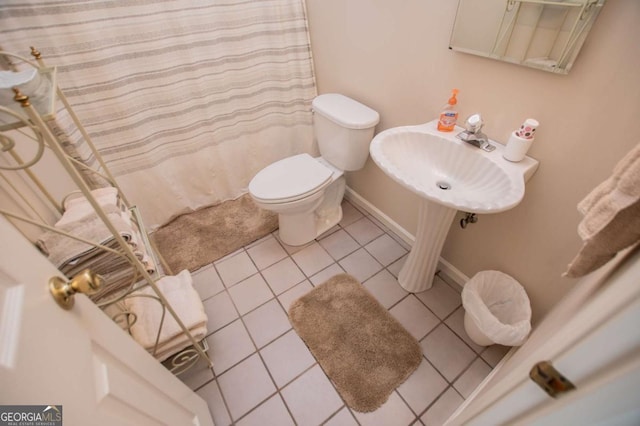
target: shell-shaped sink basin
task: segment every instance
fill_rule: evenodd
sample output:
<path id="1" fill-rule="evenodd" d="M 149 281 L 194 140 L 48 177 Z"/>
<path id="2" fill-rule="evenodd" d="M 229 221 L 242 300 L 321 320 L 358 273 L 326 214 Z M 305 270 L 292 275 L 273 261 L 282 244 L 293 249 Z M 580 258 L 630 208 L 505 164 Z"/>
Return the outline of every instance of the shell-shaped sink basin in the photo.
<path id="1" fill-rule="evenodd" d="M 371 142 L 370 153 L 373 160 L 386 174 L 406 188 L 431 201 L 453 209 L 474 213 L 496 213 L 515 207 L 523 198 L 525 191 L 525 181 L 532 176 L 538 165 L 537 161 L 529 157 L 515 164 L 503 158 L 504 145 L 491 141 L 497 148 L 490 153 L 460 140 L 454 136 L 464 129 L 458 128 L 452 132 L 439 132 L 436 127 L 437 120 L 422 125 L 392 128 L 378 134 Z"/>

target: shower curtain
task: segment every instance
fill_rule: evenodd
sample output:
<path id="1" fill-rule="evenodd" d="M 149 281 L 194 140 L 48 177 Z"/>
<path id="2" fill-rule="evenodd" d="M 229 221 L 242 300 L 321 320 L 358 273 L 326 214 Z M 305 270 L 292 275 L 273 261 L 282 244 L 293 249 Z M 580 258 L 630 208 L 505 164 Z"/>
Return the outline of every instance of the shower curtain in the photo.
<path id="1" fill-rule="evenodd" d="M 37 46 L 47 64 L 58 66 L 58 81 L 108 166 L 129 199 L 139 206 L 149 228 L 155 228 L 178 214 L 237 197 L 246 192 L 249 181 L 257 171 L 274 161 L 301 152 L 314 153 L 310 104 L 316 93 L 304 0 L 139 0 L 117 1 L 76 0 L 6 0 L 0 3 L 0 49 L 28 56 L 29 46 Z M 55 121 L 83 161 L 93 166 L 95 162 L 79 134 L 63 113 Z"/>

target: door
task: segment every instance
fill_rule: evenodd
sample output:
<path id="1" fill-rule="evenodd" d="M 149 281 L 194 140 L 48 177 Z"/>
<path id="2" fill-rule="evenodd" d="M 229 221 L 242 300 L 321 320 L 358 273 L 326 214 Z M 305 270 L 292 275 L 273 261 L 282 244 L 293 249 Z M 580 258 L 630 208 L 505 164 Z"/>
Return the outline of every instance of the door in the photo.
<path id="1" fill-rule="evenodd" d="M 67 311 L 59 307 L 50 294 L 48 288 L 49 277 L 64 276 L 34 248 L 4 217 L 0 217 L 0 405 L 62 405 L 63 425 L 214 425 L 207 404 L 124 333 L 83 294 L 75 295 L 75 306 Z"/>
<path id="2" fill-rule="evenodd" d="M 618 255 L 610 265 L 577 283 L 573 292 L 549 314 L 550 321 L 545 320 L 532 334 L 529 339 L 501 368 L 509 370 L 506 374 L 498 368 L 492 373 L 493 377 L 485 381 L 485 388 L 479 388 L 447 422 L 446 426 L 465 425 L 475 426 L 508 424 L 617 425 L 640 425 L 640 293 L 640 247 Z M 575 389 L 552 398 L 528 377 L 530 369 L 540 361 L 548 361 L 567 379 L 575 385 Z"/>

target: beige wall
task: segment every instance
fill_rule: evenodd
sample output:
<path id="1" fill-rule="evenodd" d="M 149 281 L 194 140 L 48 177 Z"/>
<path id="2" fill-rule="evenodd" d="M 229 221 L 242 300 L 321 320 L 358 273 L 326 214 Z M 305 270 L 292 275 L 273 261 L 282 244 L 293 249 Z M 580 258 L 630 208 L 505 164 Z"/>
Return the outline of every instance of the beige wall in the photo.
<path id="1" fill-rule="evenodd" d="M 608 176 L 616 162 L 640 140 L 636 124 L 640 117 L 640 4 L 637 0 L 608 0 L 569 75 L 557 75 L 452 51 L 447 48 L 457 2 L 430 0 L 307 0 L 312 45 L 319 93 L 339 92 L 352 97 L 377 110 L 382 115 L 377 131 L 396 126 L 422 123 L 436 118 L 452 87 L 460 88 L 459 109 L 462 120 L 473 112 L 481 112 L 486 122 L 485 131 L 491 138 L 504 142 L 509 133 L 529 117 L 539 119 L 541 126 L 529 154 L 540 161 L 540 168 L 528 184 L 524 201 L 510 212 L 481 216 L 479 222 L 463 230 L 456 226 L 450 230 L 442 256 L 470 277 L 479 270 L 496 269 L 512 275 L 526 287 L 534 308 L 534 319 L 542 316 L 575 284 L 574 280 L 561 278 L 561 274 L 581 244 L 575 229 L 580 219 L 575 206 L 592 188 Z M 348 175 L 348 185 L 410 232 L 415 232 L 417 217 L 417 197 L 391 181 L 369 160 L 364 169 Z"/>

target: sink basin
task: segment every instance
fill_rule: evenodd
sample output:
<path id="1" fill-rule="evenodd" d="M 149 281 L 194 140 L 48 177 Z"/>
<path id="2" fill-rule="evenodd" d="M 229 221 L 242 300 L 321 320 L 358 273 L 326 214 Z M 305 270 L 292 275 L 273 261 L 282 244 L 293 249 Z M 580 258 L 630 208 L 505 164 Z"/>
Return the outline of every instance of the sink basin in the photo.
<path id="1" fill-rule="evenodd" d="M 371 158 L 389 176 L 406 188 L 429 200 L 457 210 L 474 213 L 497 213 L 514 207 L 522 200 L 525 190 L 525 171 L 529 168 L 518 163 L 511 163 L 503 158 L 499 151 L 487 152 L 455 138 L 456 132 L 445 133 L 436 131 L 436 127 L 429 124 L 424 125 L 393 128 L 380 133 L 373 140 L 370 147 Z"/>
<path id="2" fill-rule="evenodd" d="M 525 192 L 525 183 L 535 172 L 539 162 L 529 157 L 516 163 L 503 159 L 504 146 L 494 141 L 490 141 L 496 148 L 493 152 L 488 152 L 455 138 L 462 128 L 446 133 L 437 131 L 437 120 L 422 125 L 391 128 L 376 135 L 370 146 L 370 154 L 375 163 L 390 177 L 401 185 L 422 197 L 420 208 L 416 241 L 399 276 L 399 282 L 407 291 L 416 292 L 430 289 L 443 244 L 457 210 L 473 213 L 497 213 L 513 208 L 523 199 Z"/>

